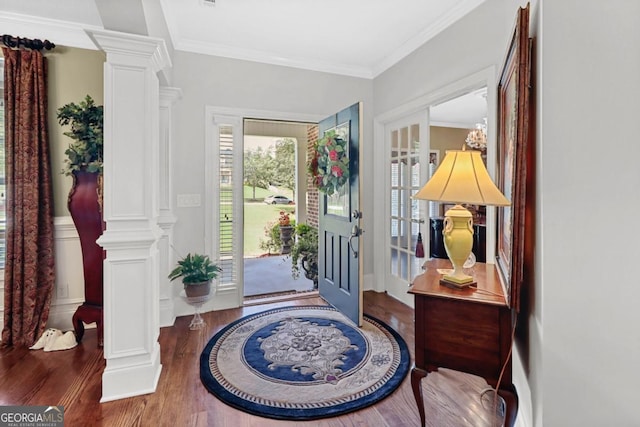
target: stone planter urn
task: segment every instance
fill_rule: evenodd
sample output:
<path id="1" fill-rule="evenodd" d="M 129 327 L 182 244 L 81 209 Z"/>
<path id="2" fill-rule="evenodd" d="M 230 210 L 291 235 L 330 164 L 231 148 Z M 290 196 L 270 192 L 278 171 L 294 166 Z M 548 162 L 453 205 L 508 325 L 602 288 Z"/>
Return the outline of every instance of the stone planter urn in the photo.
<path id="1" fill-rule="evenodd" d="M 306 278 L 313 281 L 314 289 L 318 289 L 318 259 L 317 254 L 308 253 L 303 256 L 301 260 L 301 266 L 305 273 Z"/>
<path id="2" fill-rule="evenodd" d="M 205 282 L 186 284 L 184 286 L 185 293 L 188 298 L 195 298 L 207 296 L 209 295 L 211 286 L 211 281 L 205 281 Z"/>
<path id="3" fill-rule="evenodd" d="M 292 235 L 293 237 L 293 226 L 289 225 L 280 225 L 281 252 L 281 254 L 289 254 L 291 251 L 291 247 L 293 240 Z"/>

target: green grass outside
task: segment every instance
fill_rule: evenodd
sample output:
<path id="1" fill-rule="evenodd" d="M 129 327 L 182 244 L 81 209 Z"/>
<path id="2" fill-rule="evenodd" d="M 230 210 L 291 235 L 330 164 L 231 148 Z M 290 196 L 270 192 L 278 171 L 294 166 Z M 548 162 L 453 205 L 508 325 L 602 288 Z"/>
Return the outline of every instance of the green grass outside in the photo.
<path id="1" fill-rule="evenodd" d="M 252 187 L 244 186 L 244 257 L 260 256 L 266 252 L 259 247 L 260 240 L 266 238 L 264 229 L 269 224 L 278 221 L 280 211 L 288 212 L 291 216 L 291 220 L 295 218 L 294 212 L 296 207 L 293 205 L 268 205 L 263 203 L 264 197 L 273 194 L 283 194 L 291 197 L 291 190 L 276 192 L 260 188 L 256 188 L 256 197 L 257 201 L 253 201 L 253 191 Z"/>
<path id="2" fill-rule="evenodd" d="M 257 187 L 256 187 L 255 191 L 256 196 L 254 201 L 253 196 L 253 187 L 248 186 L 244 185 L 244 198 L 245 202 L 258 201 L 263 202 L 264 198 L 274 193 L 269 190 Z"/>

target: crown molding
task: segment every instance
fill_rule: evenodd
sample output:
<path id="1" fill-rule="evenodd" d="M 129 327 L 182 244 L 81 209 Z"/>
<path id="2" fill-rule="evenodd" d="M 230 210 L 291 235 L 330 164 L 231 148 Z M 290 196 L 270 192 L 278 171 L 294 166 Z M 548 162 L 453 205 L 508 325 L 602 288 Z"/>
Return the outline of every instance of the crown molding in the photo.
<path id="1" fill-rule="evenodd" d="M 164 40 L 159 38 L 106 30 L 87 30 L 87 34 L 99 49 L 104 50 L 107 54 L 111 53 L 134 57 L 146 55 L 151 59 L 154 73 L 171 67 L 171 60 Z"/>
<path id="2" fill-rule="evenodd" d="M 433 126 L 451 128 L 457 128 L 471 130 L 471 129 L 475 129 L 476 125 L 475 123 L 452 122 L 449 122 L 433 120 L 430 123 L 431 126 Z"/>
<path id="3" fill-rule="evenodd" d="M 172 19 L 166 19 L 168 29 L 175 50 L 179 50 L 187 52 L 221 57 L 268 64 L 329 73 L 369 79 L 373 78 L 371 71 L 366 67 L 360 67 L 344 64 L 335 64 L 306 57 L 304 58 L 297 58 L 285 57 L 271 52 L 267 52 L 250 49 L 236 48 L 224 45 L 183 38 L 180 33 L 178 25 Z M 166 0 L 160 0 L 163 10 L 167 10 Z"/>
<path id="4" fill-rule="evenodd" d="M 373 79 L 372 71 L 366 67 L 361 67 L 344 64 L 336 64 L 309 58 L 301 58 L 283 57 L 271 52 L 266 52 L 249 49 L 235 48 L 217 44 L 208 43 L 192 40 L 182 40 L 178 35 L 173 41 L 175 49 L 195 53 L 249 61 L 302 69 L 368 79 Z"/>
<path id="5" fill-rule="evenodd" d="M 328 62 L 306 57 L 284 57 L 274 53 L 234 47 L 212 43 L 208 43 L 190 39 L 184 39 L 180 36 L 178 27 L 172 22 L 167 22 L 175 49 L 195 53 L 256 62 L 349 76 L 368 79 L 372 79 L 394 65 L 481 4 L 487 0 L 465 0 L 442 16 L 439 20 L 397 48 L 393 52 L 371 67 Z"/>
<path id="6" fill-rule="evenodd" d="M 85 30 L 100 30 L 103 28 L 96 26 L 91 26 L 75 22 L 56 20 L 45 18 L 6 12 L 0 12 L 0 27 L 3 33 L 11 34 L 15 36 L 42 39 L 47 39 L 59 46 L 65 46 L 95 50 L 97 48 L 85 32 Z"/>
<path id="7" fill-rule="evenodd" d="M 234 117 L 240 118 L 243 117 L 249 117 L 260 120 L 265 119 L 284 121 L 300 122 L 305 123 L 317 123 L 327 116 L 325 115 L 286 112 L 271 110 L 267 110 L 249 109 L 229 107 L 223 107 L 208 105 L 205 108 L 205 123 L 212 123 L 216 121 L 215 116 Z"/>
<path id="8" fill-rule="evenodd" d="M 467 0 L 462 2 L 457 6 L 449 11 L 436 22 L 397 48 L 389 55 L 373 66 L 370 71 L 373 77 L 376 77 L 391 67 L 410 54 L 474 9 L 487 0 Z"/>

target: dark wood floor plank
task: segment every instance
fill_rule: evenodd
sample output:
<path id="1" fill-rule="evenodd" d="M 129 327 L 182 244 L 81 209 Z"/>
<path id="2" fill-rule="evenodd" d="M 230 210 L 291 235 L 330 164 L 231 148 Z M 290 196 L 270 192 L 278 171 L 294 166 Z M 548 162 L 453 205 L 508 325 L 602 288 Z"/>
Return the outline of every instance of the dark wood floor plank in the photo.
<path id="1" fill-rule="evenodd" d="M 294 305 L 326 305 L 319 296 L 264 305 L 255 305 L 203 314 L 207 327 L 200 331 L 189 331 L 190 316 L 178 318 L 173 327 L 161 329 L 160 338 L 162 371 L 156 393 L 111 402 L 99 403 L 101 395 L 101 377 L 105 364 L 102 352 L 96 345 L 95 330 L 87 330 L 82 343 L 76 349 L 49 353 L 20 349 L 0 348 L 0 405 L 64 405 L 66 426 L 140 426 L 163 425 L 234 427 L 284 427 L 289 426 L 344 427 L 367 426 L 386 427 L 419 426 L 419 419 L 408 376 L 394 393 L 386 399 L 368 408 L 338 417 L 304 422 L 296 422 L 268 419 L 241 412 L 221 402 L 204 388 L 199 377 L 199 356 L 210 337 L 230 323 L 244 316 L 269 309 Z M 427 425 L 435 427 L 450 426 L 490 426 L 491 422 L 480 402 L 480 393 L 487 384 L 480 378 L 445 370 L 428 375 L 423 384 Z M 413 310 L 385 293 L 365 292 L 365 313 L 379 319 L 394 328 L 406 340 L 413 360 L 414 325 Z"/>

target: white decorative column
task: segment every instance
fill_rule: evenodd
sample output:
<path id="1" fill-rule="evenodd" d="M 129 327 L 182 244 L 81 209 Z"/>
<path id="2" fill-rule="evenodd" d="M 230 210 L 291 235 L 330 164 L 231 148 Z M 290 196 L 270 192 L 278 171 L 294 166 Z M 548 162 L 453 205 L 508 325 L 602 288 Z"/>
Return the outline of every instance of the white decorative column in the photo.
<path id="1" fill-rule="evenodd" d="M 182 96 L 182 91 L 178 88 L 160 87 L 160 141 L 159 154 L 160 176 L 159 214 L 158 223 L 163 232 L 159 243 L 160 275 L 160 298 L 159 302 L 160 316 L 160 327 L 172 326 L 176 318 L 173 299 L 174 295 L 173 288 L 167 276 L 173 268 L 176 261 L 172 247 L 173 239 L 173 230 L 176 220 L 172 206 L 173 194 L 171 182 L 172 172 L 171 163 L 172 141 L 172 107 Z"/>
<path id="2" fill-rule="evenodd" d="M 158 244 L 163 233 L 158 224 L 159 206 L 159 83 L 156 73 L 171 64 L 164 40 L 109 31 L 96 30 L 87 32 L 98 48 L 106 53 L 104 76 L 104 217 L 107 227 L 98 242 L 107 252 L 104 264 L 104 356 L 107 364 L 102 377 L 102 402 L 154 392 L 161 372 L 159 338 L 159 261 Z"/>

